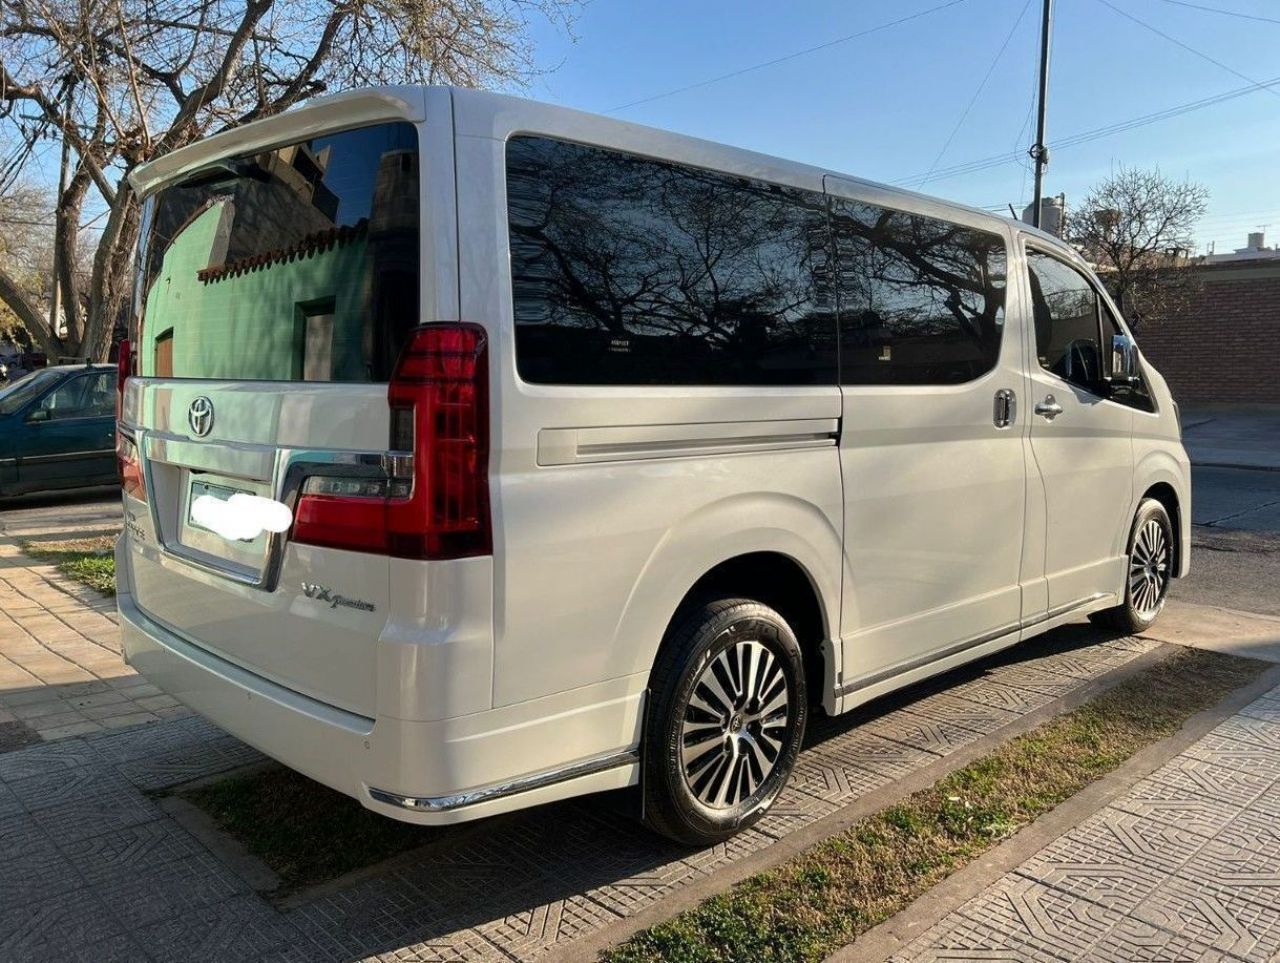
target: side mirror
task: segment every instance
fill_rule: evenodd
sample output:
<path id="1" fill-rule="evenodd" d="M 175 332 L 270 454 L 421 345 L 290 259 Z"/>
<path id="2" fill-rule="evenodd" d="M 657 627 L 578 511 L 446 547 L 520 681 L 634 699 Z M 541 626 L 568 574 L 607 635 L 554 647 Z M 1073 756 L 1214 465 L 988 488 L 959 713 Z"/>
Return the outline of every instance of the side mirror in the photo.
<path id="1" fill-rule="evenodd" d="M 37 408 L 28 414 L 25 420 L 30 423 L 48 422 L 51 418 L 51 413 L 48 409 L 42 408 Z"/>
<path id="2" fill-rule="evenodd" d="M 1139 379 L 1138 364 L 1138 351 L 1136 343 L 1129 335 L 1118 334 L 1112 336 L 1110 373 L 1108 379 L 1112 384 L 1122 384 L 1127 385 L 1135 383 Z"/>

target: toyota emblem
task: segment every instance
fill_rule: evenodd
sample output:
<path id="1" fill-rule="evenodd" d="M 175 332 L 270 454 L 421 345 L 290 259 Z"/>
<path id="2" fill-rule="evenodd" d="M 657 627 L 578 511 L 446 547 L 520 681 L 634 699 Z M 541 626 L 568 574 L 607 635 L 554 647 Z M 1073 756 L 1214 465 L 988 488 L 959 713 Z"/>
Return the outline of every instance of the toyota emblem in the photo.
<path id="1" fill-rule="evenodd" d="M 193 433 L 198 437 L 202 437 L 208 434 L 212 427 L 214 418 L 214 410 L 211 400 L 204 396 L 200 396 L 192 401 L 188 411 L 188 422 Z"/>

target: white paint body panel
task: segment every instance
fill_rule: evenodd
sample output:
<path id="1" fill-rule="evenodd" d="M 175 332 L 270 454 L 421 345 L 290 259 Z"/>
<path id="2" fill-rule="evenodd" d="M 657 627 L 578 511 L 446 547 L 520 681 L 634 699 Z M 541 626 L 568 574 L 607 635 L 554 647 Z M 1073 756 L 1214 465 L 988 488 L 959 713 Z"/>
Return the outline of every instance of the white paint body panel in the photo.
<path id="1" fill-rule="evenodd" d="M 282 467 L 291 450 L 377 451 L 389 434 L 384 386 L 133 381 L 123 417 L 149 454 L 163 511 L 131 500 L 116 560 L 127 658 L 154 682 L 261 750 L 388 815 L 425 823 L 452 822 L 634 781 L 648 676 L 666 628 L 688 589 L 718 563 L 746 553 L 778 552 L 803 568 L 818 600 L 823 638 L 806 640 L 824 660 L 826 685 L 816 696 L 830 712 L 844 709 L 1022 639 L 1074 615 L 1114 603 L 1123 581 L 1118 564 L 1138 497 L 1154 483 L 1168 484 L 1179 499 L 1183 571 L 1189 552 L 1189 468 L 1166 385 L 1147 367 L 1157 414 L 1079 401 L 1052 376 L 1033 368 L 1019 228 L 988 214 L 741 150 L 513 98 L 444 88 L 394 89 L 338 96 L 185 149 L 136 173 L 134 185 L 146 192 L 229 153 L 379 120 L 408 119 L 420 130 L 423 320 L 480 322 L 490 341 L 492 557 L 423 563 L 286 543 L 278 586 L 253 586 L 254 546 L 235 548 L 245 579 L 236 581 L 170 549 L 162 488 L 192 469 L 241 480 L 264 497 L 283 497 Z M 505 192 L 504 141 L 517 132 L 564 138 L 926 214 L 1002 234 L 1009 248 L 1010 277 L 1002 353 L 995 370 L 969 384 L 944 387 L 576 387 L 526 384 L 516 370 Z M 212 398 L 221 419 L 208 441 L 193 441 L 181 423 L 186 407 L 198 393 Z M 300 590 L 312 581 L 372 603 L 374 612 L 326 608 Z M 412 811 L 377 800 L 370 789 L 416 798 L 481 799 L 438 811 Z M 1031 405 L 1051 389 L 1068 409 L 1053 426 L 1036 423 Z M 992 425 L 994 393 L 1014 390 L 1018 416 L 1008 429 Z M 610 768 L 565 780 L 543 778 L 584 763 L 618 757 Z"/>

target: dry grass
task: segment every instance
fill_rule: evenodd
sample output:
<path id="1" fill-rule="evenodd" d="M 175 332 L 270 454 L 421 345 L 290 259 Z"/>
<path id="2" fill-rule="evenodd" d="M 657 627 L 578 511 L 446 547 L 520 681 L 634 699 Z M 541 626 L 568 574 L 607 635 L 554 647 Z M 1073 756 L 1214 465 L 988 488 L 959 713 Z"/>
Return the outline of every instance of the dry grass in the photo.
<path id="1" fill-rule="evenodd" d="M 671 920 L 642 932 L 603 957 L 611 963 L 772 963 L 776 961 L 816 961 L 902 909 L 936 883 L 1110 771 L 1144 747 L 1176 732 L 1185 720 L 1253 679 L 1265 666 L 1257 661 L 1188 649 L 1135 676 L 1083 706 L 1015 739 L 894 806 L 879 812 L 779 868 L 750 878 Z"/>
<path id="2" fill-rule="evenodd" d="M 265 771 L 230 779 L 183 793 L 183 798 L 209 813 L 221 826 L 267 864 L 281 879 L 285 892 L 326 881 L 422 845 L 440 831 L 399 822 L 365 809 L 359 802 L 287 769 L 273 768 Z"/>
<path id="3" fill-rule="evenodd" d="M 69 577 L 108 595 L 115 595 L 114 536 L 100 536 L 91 538 L 52 542 L 26 542 L 21 545 L 22 552 L 33 559 L 54 563 L 58 570 Z"/>

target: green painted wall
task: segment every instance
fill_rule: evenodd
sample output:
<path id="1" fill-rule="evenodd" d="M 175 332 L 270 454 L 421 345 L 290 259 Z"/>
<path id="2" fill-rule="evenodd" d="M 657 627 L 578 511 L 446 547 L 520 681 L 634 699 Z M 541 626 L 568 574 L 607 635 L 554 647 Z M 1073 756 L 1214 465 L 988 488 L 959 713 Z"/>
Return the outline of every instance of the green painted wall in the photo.
<path id="1" fill-rule="evenodd" d="M 169 246 L 145 301 L 144 348 L 140 353 L 141 374 L 155 374 L 156 341 L 171 329 L 173 333 L 173 376 L 249 380 L 294 380 L 302 378 L 306 313 L 327 313 L 325 302 L 333 303 L 332 377 L 335 381 L 364 380 L 364 325 L 369 312 L 369 264 L 365 237 L 214 280 L 200 281 L 197 272 L 221 264 L 212 262 L 224 206 L 215 204 L 192 221 Z"/>

